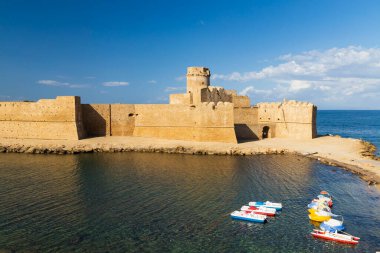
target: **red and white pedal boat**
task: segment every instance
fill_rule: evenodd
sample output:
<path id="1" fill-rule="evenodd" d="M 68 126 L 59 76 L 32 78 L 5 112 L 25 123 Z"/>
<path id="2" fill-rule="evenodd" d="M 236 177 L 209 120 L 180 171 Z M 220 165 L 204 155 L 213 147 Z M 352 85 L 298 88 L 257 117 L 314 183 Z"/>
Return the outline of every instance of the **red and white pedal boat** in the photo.
<path id="1" fill-rule="evenodd" d="M 338 242 L 348 244 L 353 244 L 355 245 L 359 243 L 360 238 L 354 236 L 342 234 L 335 232 L 330 232 L 314 229 L 311 233 L 312 236 L 318 238 L 335 241 Z"/>
<path id="2" fill-rule="evenodd" d="M 272 208 L 263 207 L 247 206 L 242 206 L 241 209 L 242 211 L 251 212 L 258 214 L 261 214 L 269 216 L 275 216 L 276 212 L 276 209 Z"/>

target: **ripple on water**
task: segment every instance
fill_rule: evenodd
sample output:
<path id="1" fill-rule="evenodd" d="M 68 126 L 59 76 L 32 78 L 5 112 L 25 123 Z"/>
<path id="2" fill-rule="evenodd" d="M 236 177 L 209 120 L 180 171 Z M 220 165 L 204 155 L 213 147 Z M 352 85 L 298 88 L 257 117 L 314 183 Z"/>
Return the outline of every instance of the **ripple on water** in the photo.
<path id="1" fill-rule="evenodd" d="M 133 153 L 114 154 L 85 154 L 68 156 L 13 154 L 0 154 L 0 249 L 31 250 L 46 252 L 128 252 L 151 251 L 216 252 L 245 252 L 249 251 L 272 252 L 372 252 L 380 249 L 380 196 L 377 190 L 369 187 L 357 177 L 346 171 L 330 167 L 306 158 L 290 155 L 261 155 L 249 157 L 221 156 L 203 156 Z M 321 189 L 328 190 L 335 198 L 333 212 L 344 215 L 348 231 L 363 238 L 356 248 L 313 239 L 308 235 L 314 226 L 308 219 L 306 205 Z M 268 200 L 283 202 L 284 209 L 276 218 L 269 218 L 268 224 L 253 224 L 230 219 L 229 214 L 250 200 Z"/>

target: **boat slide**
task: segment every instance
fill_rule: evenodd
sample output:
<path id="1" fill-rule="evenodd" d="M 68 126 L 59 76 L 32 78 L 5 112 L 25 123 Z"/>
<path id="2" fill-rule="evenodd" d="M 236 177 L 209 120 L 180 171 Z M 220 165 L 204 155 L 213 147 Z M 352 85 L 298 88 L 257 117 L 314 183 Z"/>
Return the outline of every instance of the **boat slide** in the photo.
<path id="1" fill-rule="evenodd" d="M 360 238 L 347 234 L 343 234 L 335 232 L 330 232 L 314 229 L 312 233 L 311 231 L 311 235 L 316 238 L 322 238 L 320 239 L 330 240 L 342 243 L 349 244 L 354 244 L 354 245 L 359 243 Z"/>

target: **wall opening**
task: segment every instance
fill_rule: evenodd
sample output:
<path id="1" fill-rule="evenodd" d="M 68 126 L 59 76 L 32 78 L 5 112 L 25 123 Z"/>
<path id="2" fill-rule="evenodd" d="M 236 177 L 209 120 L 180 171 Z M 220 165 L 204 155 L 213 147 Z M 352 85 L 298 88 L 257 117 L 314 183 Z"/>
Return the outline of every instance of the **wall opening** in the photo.
<path id="1" fill-rule="evenodd" d="M 268 126 L 264 126 L 262 132 L 262 139 L 264 139 L 269 137 L 269 133 L 270 127 Z"/>

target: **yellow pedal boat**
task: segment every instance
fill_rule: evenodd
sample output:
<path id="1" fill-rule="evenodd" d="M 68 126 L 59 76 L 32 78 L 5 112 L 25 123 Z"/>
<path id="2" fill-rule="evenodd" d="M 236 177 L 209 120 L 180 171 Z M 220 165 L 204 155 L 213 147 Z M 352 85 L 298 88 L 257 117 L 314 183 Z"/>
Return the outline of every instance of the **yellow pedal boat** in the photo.
<path id="1" fill-rule="evenodd" d="M 318 211 L 314 209 L 310 209 L 308 210 L 310 214 L 309 215 L 309 219 L 313 221 L 321 222 L 330 220 L 331 218 L 331 213 L 323 211 Z"/>

